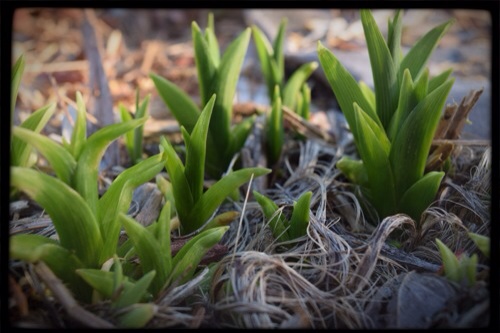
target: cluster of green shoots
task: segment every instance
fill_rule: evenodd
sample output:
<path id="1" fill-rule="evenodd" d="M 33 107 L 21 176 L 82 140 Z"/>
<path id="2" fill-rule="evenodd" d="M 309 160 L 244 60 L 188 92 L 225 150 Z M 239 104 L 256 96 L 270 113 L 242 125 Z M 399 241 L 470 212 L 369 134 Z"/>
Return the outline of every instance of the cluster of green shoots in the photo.
<path id="1" fill-rule="evenodd" d="M 344 156 L 336 165 L 349 180 L 361 187 L 362 194 L 375 209 L 378 216 L 372 217 L 375 222 L 397 213 L 405 213 L 419 223 L 422 213 L 434 200 L 445 173 L 441 171 L 425 172 L 426 162 L 434 135 L 448 94 L 454 81 L 449 70 L 431 78 L 425 66 L 438 41 L 449 27 L 452 21 L 439 25 L 426 34 L 403 56 L 400 43 L 402 28 L 402 15 L 399 10 L 393 20 L 389 20 L 387 41 L 382 35 L 370 11 L 361 9 L 361 18 L 369 54 L 374 83 L 374 91 L 363 83 L 358 83 L 331 52 L 318 41 L 318 56 L 322 67 L 350 128 L 359 154 L 360 160 Z"/>
<path id="2" fill-rule="evenodd" d="M 173 83 L 155 74 L 150 75 L 158 92 L 180 125 L 186 154 L 181 158 L 168 140 L 162 136 L 158 154 L 143 159 L 142 144 L 142 128 L 147 118 L 149 96 L 141 102 L 137 93 L 135 114 L 120 106 L 121 122 L 104 127 L 88 137 L 86 131 L 86 110 L 80 93 L 76 94 L 77 114 L 70 140 L 59 144 L 40 133 L 56 109 L 53 103 L 36 111 L 20 125 L 13 127 L 11 145 L 11 197 L 24 193 L 42 206 L 52 220 L 58 236 L 57 240 L 34 234 L 14 235 L 10 240 L 11 258 L 31 262 L 44 261 L 81 301 L 109 299 L 119 315 L 123 327 L 140 327 L 151 318 L 153 310 L 147 302 L 173 284 L 184 283 L 193 277 L 202 258 L 223 236 L 238 213 L 233 210 L 215 214 L 225 200 L 252 178 L 268 174 L 272 170 L 257 167 L 232 170 L 231 162 L 242 147 L 253 125 L 254 117 L 249 117 L 238 124 L 232 124 L 232 109 L 236 85 L 252 31 L 272 106 L 267 119 L 267 147 L 270 163 L 279 161 L 284 138 L 283 107 L 287 107 L 306 119 L 309 115 L 310 91 L 306 81 L 319 64 L 313 62 L 302 65 L 285 84 L 283 45 L 286 21 L 282 20 L 276 39 L 272 45 L 257 27 L 248 28 L 228 46 L 221 57 L 211 14 L 204 32 L 193 21 L 192 32 L 201 101 L 201 108 Z M 362 10 L 361 15 L 370 57 L 375 86 L 374 92 L 365 84 L 357 82 L 332 53 L 319 43 L 317 56 L 351 129 L 360 160 L 345 156 L 336 165 L 349 180 L 361 187 L 363 195 L 375 209 L 379 219 L 397 213 L 406 213 L 417 221 L 434 199 L 445 172 L 424 172 L 427 156 L 447 96 L 453 83 L 450 70 L 431 78 L 425 65 L 437 43 L 452 22 L 447 22 L 431 30 L 403 56 L 400 44 L 402 23 L 400 11 L 389 24 L 388 38 L 384 39 L 369 10 Z M 260 205 L 276 240 L 286 242 L 306 235 L 312 192 L 303 193 L 294 205 L 290 219 L 286 218 L 279 207 L 269 198 L 255 191 L 253 195 Z M 166 199 L 157 220 L 146 228 L 127 215 L 135 188 L 155 178 Z M 107 147 L 122 135 L 133 166 L 120 173 L 100 198 L 98 190 L 98 166 Z M 461 268 L 476 263 L 477 257 L 459 261 L 438 241 L 448 275 L 453 279 L 471 278 L 471 270 Z M 13 112 L 24 64 L 23 56 L 13 66 L 11 103 Z M 177 228 L 180 235 L 193 236 L 174 257 L 171 253 L 171 232 Z M 36 170 L 37 152 L 45 157 L 54 172 L 52 176 Z M 204 185 L 206 175 L 218 180 L 207 189 Z M 123 243 L 118 242 L 123 228 L 129 238 Z M 170 180 L 157 176 L 165 167 Z M 140 268 L 131 260 L 136 257 L 140 258 Z M 140 314 L 143 321 L 133 320 Z M 485 249 L 484 239 L 478 242 Z"/>

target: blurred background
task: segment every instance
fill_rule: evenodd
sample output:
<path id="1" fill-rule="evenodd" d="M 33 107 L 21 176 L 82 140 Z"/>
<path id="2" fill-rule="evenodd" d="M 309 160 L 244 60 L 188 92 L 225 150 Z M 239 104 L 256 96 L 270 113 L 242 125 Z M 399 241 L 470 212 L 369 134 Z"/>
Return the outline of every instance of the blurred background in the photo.
<path id="1" fill-rule="evenodd" d="M 96 60 L 90 41 L 94 38 L 113 106 L 113 118 L 118 118 L 118 105 L 122 104 L 130 110 L 135 110 L 135 92 L 138 87 L 141 97 L 153 95 L 149 110 L 151 117 L 145 129 L 153 130 L 172 124 L 173 119 L 155 91 L 154 86 L 147 74 L 153 72 L 172 81 L 197 100 L 198 88 L 191 36 L 191 22 L 196 21 L 201 28 L 205 28 L 209 9 L 95 9 L 23 8 L 16 10 L 13 23 L 12 63 L 24 53 L 26 66 L 20 87 L 15 116 L 15 124 L 25 118 L 28 114 L 52 101 L 57 102 L 60 115 L 54 118 L 44 131 L 58 138 L 65 110 L 74 102 L 76 91 L 81 91 L 85 99 L 95 97 L 96 92 L 90 88 L 91 76 L 89 69 Z M 273 41 L 282 16 L 288 18 L 284 48 L 286 73 L 290 73 L 303 63 L 317 59 L 316 48 L 318 40 L 331 50 L 355 77 L 373 87 L 369 59 L 358 9 L 214 9 L 215 31 L 222 49 L 248 27 L 254 24 L 263 30 L 269 39 Z M 472 123 L 465 126 L 462 139 L 491 139 L 491 17 L 487 11 L 450 9 L 442 10 L 405 9 L 403 17 L 402 45 L 404 53 L 421 37 L 432 28 L 452 18 L 455 22 L 439 43 L 428 64 L 431 76 L 452 67 L 456 80 L 447 102 L 459 104 L 469 91 L 485 88 L 469 117 Z M 251 38 L 238 84 L 236 103 L 254 103 L 260 105 L 268 105 L 266 90 L 252 38 Z M 332 126 L 339 111 L 332 92 L 319 66 L 309 81 L 312 91 L 312 121 L 327 129 Z M 383 34 L 387 33 L 387 20 L 394 15 L 395 10 L 373 10 L 373 14 Z"/>

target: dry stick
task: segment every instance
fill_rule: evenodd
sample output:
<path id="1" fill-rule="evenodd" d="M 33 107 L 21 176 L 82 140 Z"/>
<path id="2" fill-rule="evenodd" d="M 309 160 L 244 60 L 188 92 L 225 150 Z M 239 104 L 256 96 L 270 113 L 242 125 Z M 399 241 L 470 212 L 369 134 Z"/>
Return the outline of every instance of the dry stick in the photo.
<path id="1" fill-rule="evenodd" d="M 98 119 L 101 126 L 109 125 L 114 123 L 113 110 L 113 103 L 105 72 L 102 63 L 96 38 L 96 32 L 94 28 L 97 24 L 97 18 L 94 11 L 90 9 L 84 9 L 85 14 L 82 29 L 84 40 L 85 50 L 89 63 L 89 85 L 92 92 L 92 97 L 89 101 L 89 109 L 94 116 Z M 117 142 L 113 142 L 108 148 L 102 160 L 104 169 L 119 164 L 119 148 Z M 95 126 L 89 126 L 89 135 L 96 130 Z"/>
<path id="2" fill-rule="evenodd" d="M 78 304 L 72 296 L 70 292 L 58 278 L 54 274 L 44 262 L 40 262 L 35 265 L 35 270 L 36 272 L 59 301 L 69 316 L 73 319 L 87 327 L 92 328 L 113 328 L 115 326 L 81 307 Z"/>

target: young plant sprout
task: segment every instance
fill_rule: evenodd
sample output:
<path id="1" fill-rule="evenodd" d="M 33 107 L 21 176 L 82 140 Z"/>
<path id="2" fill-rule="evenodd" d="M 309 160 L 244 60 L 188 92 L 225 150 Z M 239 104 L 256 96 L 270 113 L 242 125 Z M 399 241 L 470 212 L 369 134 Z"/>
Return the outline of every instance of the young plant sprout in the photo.
<path id="1" fill-rule="evenodd" d="M 389 20 L 389 27 L 387 41 L 381 34 L 370 11 L 361 9 L 361 19 L 366 39 L 374 81 L 375 91 L 363 84 L 356 82 L 352 75 L 346 70 L 332 52 L 318 42 L 318 56 L 322 67 L 348 123 L 361 160 L 355 160 L 345 155 L 336 165 L 350 181 L 361 186 L 363 196 L 367 198 L 379 216 L 372 218 L 375 222 L 395 213 L 406 213 L 419 223 L 422 212 L 433 202 L 445 172 L 425 172 L 425 167 L 431 144 L 448 94 L 455 79 L 449 78 L 450 70 L 431 78 L 425 66 L 439 40 L 453 22 L 449 21 L 434 28 L 425 35 L 403 56 L 400 44 L 402 25 L 402 12 L 398 11 L 393 20 Z"/>

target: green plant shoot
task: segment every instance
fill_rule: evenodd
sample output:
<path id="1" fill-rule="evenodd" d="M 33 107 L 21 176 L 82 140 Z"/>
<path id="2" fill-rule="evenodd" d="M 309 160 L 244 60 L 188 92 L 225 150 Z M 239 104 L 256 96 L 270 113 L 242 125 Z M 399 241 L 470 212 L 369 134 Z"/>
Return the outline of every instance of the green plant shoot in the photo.
<path id="1" fill-rule="evenodd" d="M 167 155 L 165 166 L 170 177 L 177 214 L 180 222 L 180 228 L 181 234 L 188 234 L 204 226 L 223 201 L 243 184 L 249 181 L 252 176 L 258 177 L 269 173 L 270 169 L 260 168 L 247 168 L 231 172 L 220 179 L 205 192 L 203 187 L 204 179 L 205 159 L 207 155 L 206 147 L 210 121 L 217 96 L 213 95 L 201 113 L 190 134 L 183 125 L 181 128 L 186 148 L 185 166 L 169 141 L 162 137 L 160 143 Z M 219 220 L 229 222 L 225 219 Z"/>
<path id="2" fill-rule="evenodd" d="M 402 25 L 401 11 L 397 12 L 393 20 L 389 20 L 388 40 L 384 39 L 369 10 L 361 10 L 361 19 L 366 39 L 375 86 L 375 92 L 362 82 L 358 83 L 333 54 L 318 41 L 318 58 L 351 130 L 361 161 L 357 161 L 345 155 L 336 165 L 352 182 L 361 186 L 362 192 L 377 212 L 378 217 L 373 217 L 374 222 L 387 216 L 398 213 L 406 213 L 419 223 L 422 212 L 433 202 L 445 172 L 424 172 L 431 144 L 448 94 L 455 79 L 449 77 L 451 71 L 447 71 L 433 78 L 429 77 L 428 71 L 425 67 L 426 63 L 439 40 L 453 21 L 449 21 L 434 28 L 425 35 L 403 57 L 400 45 Z"/>
<path id="3" fill-rule="evenodd" d="M 206 106 L 214 94 L 218 96 L 213 107 L 213 115 L 210 123 L 207 141 L 206 171 L 211 177 L 218 179 L 226 172 L 232 158 L 242 147 L 251 129 L 254 118 L 250 116 L 236 125 L 232 126 L 232 106 L 240 71 L 249 41 L 251 32 L 249 27 L 229 45 L 221 57 L 218 44 L 213 25 L 213 17 L 210 13 L 208 26 L 203 33 L 196 22 L 192 22 L 192 33 L 195 55 L 195 60 L 198 74 L 199 90 L 202 108 Z M 179 123 L 190 134 L 200 114 L 200 108 L 191 100 L 189 96 L 171 82 L 155 74 L 150 74 L 152 79 L 161 97 Z"/>

